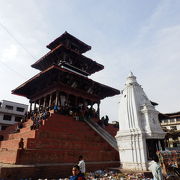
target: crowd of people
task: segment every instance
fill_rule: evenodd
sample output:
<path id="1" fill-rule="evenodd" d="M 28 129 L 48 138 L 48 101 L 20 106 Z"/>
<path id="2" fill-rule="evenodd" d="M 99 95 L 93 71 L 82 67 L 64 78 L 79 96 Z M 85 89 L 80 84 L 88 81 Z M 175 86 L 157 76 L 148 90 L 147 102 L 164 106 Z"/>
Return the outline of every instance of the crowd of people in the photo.
<path id="1" fill-rule="evenodd" d="M 98 122 L 98 124 L 102 127 L 108 126 L 109 122 L 109 118 L 106 114 L 106 116 L 103 116 Z"/>
<path id="2" fill-rule="evenodd" d="M 60 114 L 65 115 L 69 115 L 74 117 L 74 119 L 79 120 L 83 120 L 85 118 L 94 118 L 98 117 L 98 113 L 97 112 L 93 107 L 89 107 L 81 104 L 78 106 L 73 106 L 69 105 L 66 103 L 64 103 L 64 106 L 58 106 L 56 105 L 53 107 L 54 111 L 59 113 Z"/>
<path id="3" fill-rule="evenodd" d="M 48 109 L 41 111 L 39 111 L 35 110 L 37 111 L 32 111 L 30 117 L 33 122 L 33 125 L 31 126 L 31 130 L 36 129 L 37 129 L 42 126 L 43 119 L 44 120 L 46 120 L 50 115 L 49 108 L 47 108 Z"/>
<path id="4" fill-rule="evenodd" d="M 33 123 L 31 127 L 31 130 L 33 130 L 37 129 L 42 126 L 43 119 L 44 120 L 46 120 L 50 115 L 50 111 L 53 110 L 57 113 L 63 115 L 71 116 L 76 120 L 83 121 L 86 117 L 86 119 L 93 118 L 99 118 L 99 115 L 97 111 L 92 107 L 81 104 L 78 106 L 71 106 L 69 105 L 65 102 L 63 106 L 54 105 L 45 109 L 42 107 L 34 109 L 29 112 L 25 113 L 25 115 L 17 125 L 17 126 L 14 132 L 15 133 L 19 132 L 22 127 L 23 129 L 23 123 L 30 119 L 34 122 Z M 104 117 L 103 116 L 99 122 L 99 125 L 103 127 L 108 125 L 109 118 L 107 116 Z"/>

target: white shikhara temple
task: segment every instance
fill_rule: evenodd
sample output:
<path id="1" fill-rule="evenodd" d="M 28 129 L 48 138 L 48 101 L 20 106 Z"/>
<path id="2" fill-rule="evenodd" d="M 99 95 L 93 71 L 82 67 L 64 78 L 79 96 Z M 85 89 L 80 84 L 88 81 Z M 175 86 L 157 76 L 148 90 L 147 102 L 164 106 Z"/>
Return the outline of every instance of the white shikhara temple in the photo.
<path id="1" fill-rule="evenodd" d="M 159 122 L 158 117 L 159 112 L 155 108 L 144 92 L 141 86 L 137 83 L 136 78 L 131 72 L 126 81 L 124 90 L 122 91 L 119 107 L 119 130 L 116 136 L 119 151 L 120 155 L 121 163 L 123 169 L 127 169 L 145 171 L 148 169 L 149 163 L 153 158 L 155 153 L 159 150 L 164 149 L 163 140 L 165 136 L 165 132 L 162 129 Z"/>

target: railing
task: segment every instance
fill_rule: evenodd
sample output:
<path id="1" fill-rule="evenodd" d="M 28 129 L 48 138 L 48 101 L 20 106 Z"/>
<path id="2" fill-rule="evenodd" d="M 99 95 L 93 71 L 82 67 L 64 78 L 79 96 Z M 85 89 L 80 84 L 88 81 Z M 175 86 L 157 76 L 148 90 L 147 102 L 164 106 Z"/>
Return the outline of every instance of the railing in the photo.
<path id="1" fill-rule="evenodd" d="M 118 148 L 116 139 L 111 135 L 104 129 L 101 127 L 95 122 L 89 118 L 84 118 L 84 121 L 93 129 L 104 139 L 116 150 L 118 151 Z"/>

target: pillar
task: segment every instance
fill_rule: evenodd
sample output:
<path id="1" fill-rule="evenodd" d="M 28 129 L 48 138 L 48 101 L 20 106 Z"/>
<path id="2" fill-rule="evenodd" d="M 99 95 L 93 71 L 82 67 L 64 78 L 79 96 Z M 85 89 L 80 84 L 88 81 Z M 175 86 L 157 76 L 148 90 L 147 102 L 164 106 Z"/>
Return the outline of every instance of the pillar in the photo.
<path id="1" fill-rule="evenodd" d="M 58 96 L 59 92 L 57 90 L 56 92 L 56 96 L 55 103 L 56 107 L 58 104 Z"/>
<path id="2" fill-rule="evenodd" d="M 44 109 L 45 109 L 46 103 L 46 97 L 44 97 L 43 108 Z"/>
<path id="3" fill-rule="evenodd" d="M 50 94 L 49 103 L 49 109 L 51 106 L 52 98 L 52 94 Z"/>
<path id="4" fill-rule="evenodd" d="M 32 102 L 30 102 L 30 112 L 32 112 Z"/>
<path id="5" fill-rule="evenodd" d="M 58 96 L 58 101 L 57 102 L 58 106 L 61 106 L 61 96 L 60 95 L 61 93 L 59 91 Z"/>
<path id="6" fill-rule="evenodd" d="M 40 105 L 41 101 L 39 98 L 39 106 L 38 110 L 40 111 L 40 109 L 41 103 Z"/>
<path id="7" fill-rule="evenodd" d="M 100 100 L 97 104 L 97 114 L 99 118 L 100 116 Z"/>
<path id="8" fill-rule="evenodd" d="M 36 100 L 34 103 L 34 110 L 36 110 Z"/>

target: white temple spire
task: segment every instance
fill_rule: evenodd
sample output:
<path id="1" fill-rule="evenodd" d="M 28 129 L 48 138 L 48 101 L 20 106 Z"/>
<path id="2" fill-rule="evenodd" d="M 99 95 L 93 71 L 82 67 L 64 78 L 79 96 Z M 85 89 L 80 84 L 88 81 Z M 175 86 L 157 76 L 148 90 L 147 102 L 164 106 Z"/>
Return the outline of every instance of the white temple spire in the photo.
<path id="1" fill-rule="evenodd" d="M 151 103 L 142 88 L 137 82 L 135 77 L 131 71 L 126 80 L 125 87 L 121 96 L 119 107 L 119 130 L 116 137 L 118 144 L 120 155 L 121 163 L 124 168 L 138 170 L 147 170 L 148 166 L 148 161 L 155 152 L 159 146 L 160 142 L 163 141 L 165 134 L 160 126 L 158 118 L 159 113 Z M 148 143 L 149 144 L 153 143 L 152 147 L 148 147 Z"/>
<path id="2" fill-rule="evenodd" d="M 126 85 L 133 83 L 137 83 L 136 78 L 133 74 L 134 73 L 130 72 L 127 78 L 125 86 Z"/>

